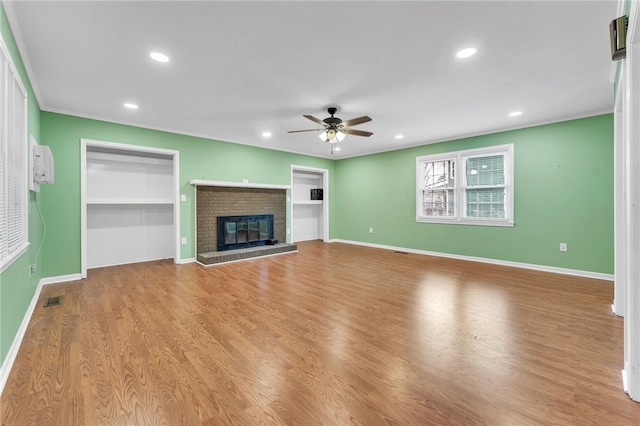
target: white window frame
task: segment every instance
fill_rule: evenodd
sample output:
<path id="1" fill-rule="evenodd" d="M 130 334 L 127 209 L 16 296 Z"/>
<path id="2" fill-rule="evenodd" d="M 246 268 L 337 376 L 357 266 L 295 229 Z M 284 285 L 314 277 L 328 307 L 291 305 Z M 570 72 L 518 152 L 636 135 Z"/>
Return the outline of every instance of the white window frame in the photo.
<path id="1" fill-rule="evenodd" d="M 416 222 L 493 226 L 514 227 L 514 148 L 513 144 L 502 145 L 423 156 L 416 157 Z M 505 218 L 479 218 L 466 216 L 466 191 L 467 187 L 466 176 L 466 163 L 469 158 L 482 157 L 494 155 L 504 155 L 505 159 Z M 454 216 L 428 216 L 423 214 L 422 188 L 423 184 L 423 167 L 424 163 L 436 162 L 445 160 L 454 160 L 455 179 L 454 194 Z"/>
<path id="2" fill-rule="evenodd" d="M 28 101 L 27 92 L 4 41 L 0 36 L 0 68 L 0 103 L 3 99 L 5 91 L 10 85 L 14 86 L 13 95 L 23 97 L 23 111 L 17 113 L 15 109 L 19 105 L 14 98 L 7 97 L 4 105 L 0 105 L 0 152 L 1 170 L 0 183 L 2 194 L 0 198 L 0 233 L 4 233 L 4 237 L 0 237 L 0 274 L 4 271 L 26 252 L 29 244 L 28 239 L 28 128 Z M 8 236 L 10 228 L 9 224 L 11 220 L 15 221 L 11 227 L 18 233 L 11 245 Z M 18 161 L 10 163 L 9 158 L 11 153 L 18 153 Z M 14 183 L 17 185 L 14 189 L 10 190 Z M 14 114 L 8 114 L 11 109 Z"/>

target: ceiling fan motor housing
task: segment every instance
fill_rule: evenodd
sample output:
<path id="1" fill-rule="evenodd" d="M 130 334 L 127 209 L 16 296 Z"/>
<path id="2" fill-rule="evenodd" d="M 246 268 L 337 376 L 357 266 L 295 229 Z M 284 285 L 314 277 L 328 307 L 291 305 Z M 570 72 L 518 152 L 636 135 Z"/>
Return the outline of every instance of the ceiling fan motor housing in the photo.
<path id="1" fill-rule="evenodd" d="M 329 107 L 327 110 L 331 117 L 326 118 L 322 121 L 325 123 L 331 128 L 335 128 L 340 124 L 342 123 L 342 119 L 333 116 L 337 112 L 337 108 L 333 107 Z"/>

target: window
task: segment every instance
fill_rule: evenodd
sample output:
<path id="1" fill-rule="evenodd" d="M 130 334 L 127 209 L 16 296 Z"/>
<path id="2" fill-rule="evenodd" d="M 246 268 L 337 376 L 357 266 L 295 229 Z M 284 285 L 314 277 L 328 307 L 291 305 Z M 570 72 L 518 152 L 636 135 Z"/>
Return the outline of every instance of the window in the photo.
<path id="1" fill-rule="evenodd" d="M 418 157 L 416 168 L 417 178 L 416 207 L 417 211 L 416 220 L 420 222 L 453 223 L 498 226 L 513 226 L 513 144 Z"/>
<path id="2" fill-rule="evenodd" d="M 27 102 L 26 91 L 21 82 L 3 41 L 0 38 L 0 217 L 0 272 L 5 270 L 14 260 L 25 252 L 28 245 L 27 238 Z"/>

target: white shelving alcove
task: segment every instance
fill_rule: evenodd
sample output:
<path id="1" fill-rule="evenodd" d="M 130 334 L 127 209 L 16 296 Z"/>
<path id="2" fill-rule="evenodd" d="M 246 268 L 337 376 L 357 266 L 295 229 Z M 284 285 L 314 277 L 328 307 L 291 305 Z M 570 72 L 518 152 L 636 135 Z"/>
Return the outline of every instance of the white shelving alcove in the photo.
<path id="1" fill-rule="evenodd" d="M 91 268 L 171 258 L 177 263 L 179 259 L 179 237 L 178 170 L 179 160 L 177 151 L 87 140 L 81 140 L 82 177 L 82 276 L 86 278 L 86 271 Z"/>
<path id="2" fill-rule="evenodd" d="M 312 240 L 318 240 L 329 241 L 328 200 L 328 170 L 299 166 L 292 166 L 291 177 L 291 200 L 292 212 L 291 216 L 292 220 L 291 226 L 292 242 Z M 323 193 L 323 200 L 315 200 L 311 199 L 311 190 L 320 189 Z"/>

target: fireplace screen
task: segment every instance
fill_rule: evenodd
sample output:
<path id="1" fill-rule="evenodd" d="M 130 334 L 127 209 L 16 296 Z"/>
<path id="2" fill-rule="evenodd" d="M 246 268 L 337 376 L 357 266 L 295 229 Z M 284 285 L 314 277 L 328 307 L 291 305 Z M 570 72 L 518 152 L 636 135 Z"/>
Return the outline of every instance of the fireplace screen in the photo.
<path id="1" fill-rule="evenodd" d="M 228 216 L 221 216 L 217 218 L 218 222 L 218 250 L 221 251 L 240 248 L 246 248 L 256 246 L 265 245 L 267 241 L 273 239 L 274 218 L 272 214 L 266 215 Z"/>

